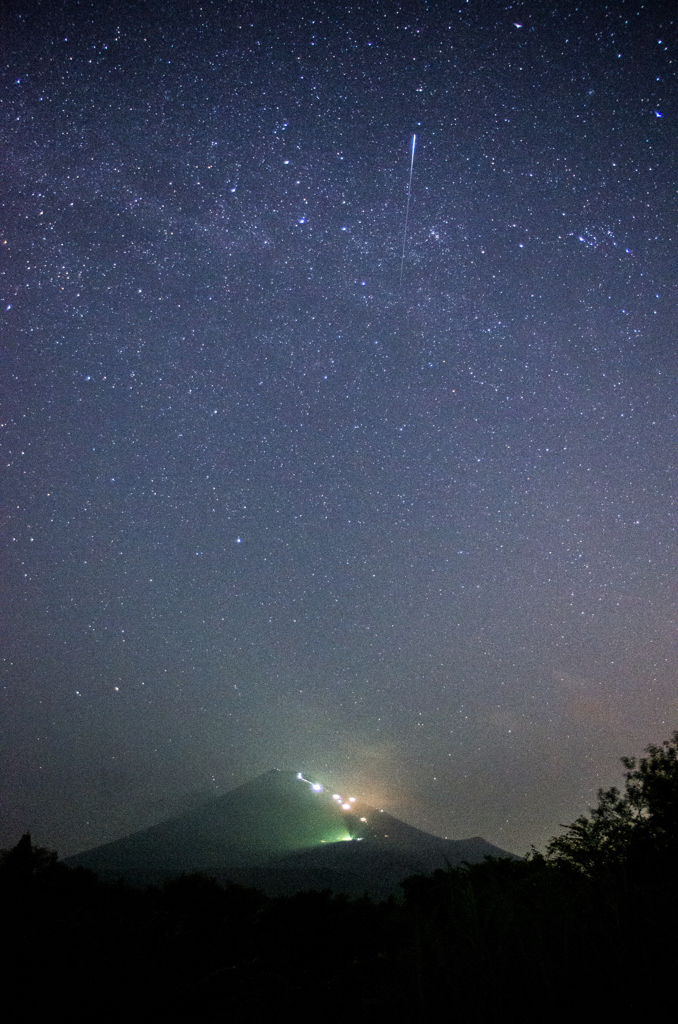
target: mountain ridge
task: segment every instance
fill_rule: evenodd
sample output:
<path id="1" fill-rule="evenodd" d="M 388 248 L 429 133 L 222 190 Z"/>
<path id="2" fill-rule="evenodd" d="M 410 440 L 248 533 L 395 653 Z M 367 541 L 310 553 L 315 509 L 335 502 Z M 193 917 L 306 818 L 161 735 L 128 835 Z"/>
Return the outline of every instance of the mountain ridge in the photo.
<path id="1" fill-rule="evenodd" d="M 122 879 L 139 884 L 155 884 L 183 874 L 201 872 L 222 881 L 250 885 L 272 894 L 284 894 L 310 888 L 329 888 L 339 892 L 385 896 L 397 892 L 405 876 L 478 861 L 487 856 L 516 857 L 478 837 L 455 841 L 435 836 L 353 798 L 343 798 L 304 778 L 301 773 L 272 769 L 229 792 L 133 834 L 64 859 L 67 865 L 88 867 L 104 879 Z"/>

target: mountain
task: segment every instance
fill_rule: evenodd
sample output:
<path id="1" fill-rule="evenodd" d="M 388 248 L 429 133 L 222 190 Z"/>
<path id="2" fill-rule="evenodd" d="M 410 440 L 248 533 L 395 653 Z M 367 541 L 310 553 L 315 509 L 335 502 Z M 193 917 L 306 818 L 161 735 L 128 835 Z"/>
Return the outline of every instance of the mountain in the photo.
<path id="1" fill-rule="evenodd" d="M 68 858 L 65 864 L 89 868 L 105 879 L 123 878 L 137 884 L 157 883 L 183 873 L 202 872 L 220 880 L 253 886 L 272 894 L 287 894 L 306 889 L 326 889 L 358 895 L 366 891 L 378 898 L 399 892 L 399 883 L 410 874 L 429 873 L 439 867 L 483 860 L 485 856 L 514 857 L 478 837 L 465 840 L 447 840 L 432 835 L 351 798 L 342 798 L 292 772 L 273 770 L 196 808 L 129 836 Z"/>

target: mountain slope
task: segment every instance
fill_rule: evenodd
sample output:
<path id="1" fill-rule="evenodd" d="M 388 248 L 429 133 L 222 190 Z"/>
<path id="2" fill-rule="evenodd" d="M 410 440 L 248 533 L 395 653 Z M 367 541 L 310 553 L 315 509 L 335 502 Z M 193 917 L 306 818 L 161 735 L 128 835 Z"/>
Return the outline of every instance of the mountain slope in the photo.
<path id="1" fill-rule="evenodd" d="M 398 891 L 400 881 L 409 874 L 431 871 L 438 867 L 482 860 L 484 856 L 513 856 L 479 838 L 455 841 L 439 838 L 356 801 L 343 801 L 291 772 L 272 770 L 220 797 L 135 834 L 68 858 L 66 864 L 88 867 L 104 878 L 121 878 L 144 884 L 198 871 L 274 893 L 288 893 L 310 888 L 331 888 L 335 891 L 384 895 Z"/>

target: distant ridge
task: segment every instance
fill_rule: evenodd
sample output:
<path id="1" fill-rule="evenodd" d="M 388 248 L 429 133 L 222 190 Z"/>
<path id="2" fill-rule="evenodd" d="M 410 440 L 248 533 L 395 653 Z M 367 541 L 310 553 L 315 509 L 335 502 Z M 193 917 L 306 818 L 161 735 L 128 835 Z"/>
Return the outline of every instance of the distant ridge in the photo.
<path id="1" fill-rule="evenodd" d="M 66 859 L 65 864 L 89 868 L 105 879 L 123 878 L 135 884 L 157 883 L 184 873 L 203 872 L 222 881 L 254 886 L 272 894 L 284 894 L 312 888 L 382 897 L 399 892 L 399 884 L 407 875 L 432 872 L 435 868 L 482 861 L 485 856 L 514 857 L 479 837 L 455 841 L 436 837 L 357 801 L 343 801 L 293 772 L 272 770 L 229 792 L 149 828 Z"/>

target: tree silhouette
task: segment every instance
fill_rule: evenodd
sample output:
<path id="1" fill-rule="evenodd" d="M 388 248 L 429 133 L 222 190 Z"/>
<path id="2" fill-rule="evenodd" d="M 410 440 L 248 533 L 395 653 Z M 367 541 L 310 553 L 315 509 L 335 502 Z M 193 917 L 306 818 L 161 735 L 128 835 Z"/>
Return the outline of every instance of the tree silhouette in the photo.
<path id="1" fill-rule="evenodd" d="M 678 846 L 678 732 L 658 746 L 648 746 L 645 758 L 621 758 L 626 770 L 624 792 L 614 787 L 607 790 L 599 790 L 597 806 L 571 824 L 564 835 L 553 839 L 547 849 L 548 857 L 571 865 L 591 877 L 610 870 L 642 868 L 646 871 L 649 861 L 662 861 L 676 854 Z"/>
<path id="2" fill-rule="evenodd" d="M 6 881 L 28 880 L 54 870 L 58 862 L 58 856 L 56 852 L 43 848 L 33 846 L 30 833 L 25 833 L 13 849 L 0 851 L 0 878 Z"/>

